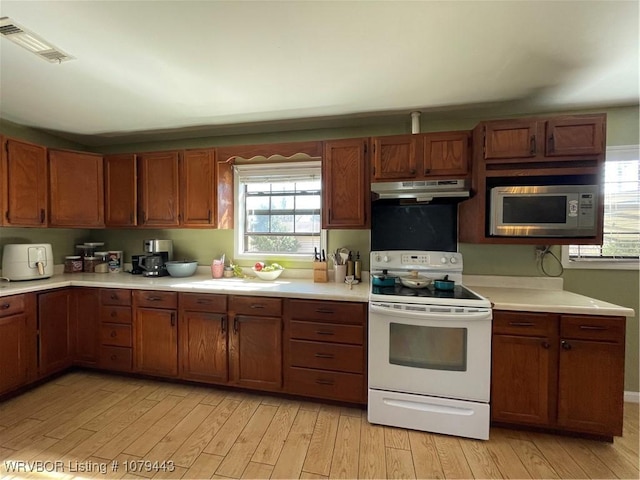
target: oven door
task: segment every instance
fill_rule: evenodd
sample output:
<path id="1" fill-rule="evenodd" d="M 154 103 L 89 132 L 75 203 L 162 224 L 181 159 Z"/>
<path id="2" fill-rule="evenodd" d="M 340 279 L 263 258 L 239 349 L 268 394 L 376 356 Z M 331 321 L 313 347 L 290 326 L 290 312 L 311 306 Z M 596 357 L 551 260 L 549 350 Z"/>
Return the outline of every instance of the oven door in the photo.
<path id="1" fill-rule="evenodd" d="M 369 388 L 482 402 L 488 402 L 490 394 L 491 346 L 491 310 L 487 309 L 414 305 L 370 302 L 369 311 L 369 323 L 368 368 Z"/>

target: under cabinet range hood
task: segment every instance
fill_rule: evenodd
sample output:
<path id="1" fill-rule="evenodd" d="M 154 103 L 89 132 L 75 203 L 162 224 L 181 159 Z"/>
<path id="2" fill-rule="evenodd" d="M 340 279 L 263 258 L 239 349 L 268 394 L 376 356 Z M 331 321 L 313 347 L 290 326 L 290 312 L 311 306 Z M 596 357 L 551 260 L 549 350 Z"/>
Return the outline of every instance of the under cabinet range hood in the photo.
<path id="1" fill-rule="evenodd" d="M 371 184 L 371 190 L 373 194 L 373 200 L 395 199 L 406 200 L 412 200 L 416 202 L 429 202 L 436 198 L 468 198 L 470 194 L 466 180 L 461 179 L 445 180 L 431 180 L 388 182 L 379 182 Z"/>

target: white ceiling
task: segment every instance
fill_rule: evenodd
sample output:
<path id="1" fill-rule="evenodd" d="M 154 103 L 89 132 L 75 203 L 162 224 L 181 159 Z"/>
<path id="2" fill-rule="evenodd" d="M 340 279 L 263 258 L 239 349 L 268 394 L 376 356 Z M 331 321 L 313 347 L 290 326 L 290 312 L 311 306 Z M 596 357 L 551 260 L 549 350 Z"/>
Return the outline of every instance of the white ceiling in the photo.
<path id="1" fill-rule="evenodd" d="M 349 115 L 372 116 L 416 110 L 431 111 L 499 102 L 526 101 L 531 111 L 552 111 L 633 104 L 639 101 L 639 14 L 637 1 L 365 1 L 349 2 L 315 1 L 23 1 L 1 0 L 0 16 L 7 16 L 77 59 L 60 64 L 48 63 L 4 38 L 0 39 L 0 113 L 2 118 L 22 125 L 82 135 L 113 137 L 158 130 L 250 124 Z"/>

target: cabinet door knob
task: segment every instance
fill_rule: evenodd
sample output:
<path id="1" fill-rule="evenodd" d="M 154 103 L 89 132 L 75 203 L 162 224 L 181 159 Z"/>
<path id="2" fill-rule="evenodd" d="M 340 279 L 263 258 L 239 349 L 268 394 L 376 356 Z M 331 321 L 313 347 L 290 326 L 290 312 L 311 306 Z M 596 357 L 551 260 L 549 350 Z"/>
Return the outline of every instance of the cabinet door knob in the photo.
<path id="1" fill-rule="evenodd" d="M 544 349 L 548 349 L 550 348 L 550 344 L 548 342 L 544 341 L 541 344 Z"/>
<path id="2" fill-rule="evenodd" d="M 112 311 L 111 313 L 111 317 L 115 318 L 117 316 L 117 312 L 116 311 Z"/>
<path id="3" fill-rule="evenodd" d="M 117 336 L 117 335 L 116 331 L 112 331 L 110 335 L 112 338 Z"/>
<path id="4" fill-rule="evenodd" d="M 424 172 L 425 176 L 426 175 L 430 173 L 430 169 L 425 169 Z"/>
<path id="5" fill-rule="evenodd" d="M 8 309 L 11 306 L 10 303 L 6 303 L 2 304 L 0 308 L 2 308 L 4 310 Z"/>
<path id="6" fill-rule="evenodd" d="M 549 153 L 554 152 L 555 147 L 554 142 L 554 136 L 552 135 L 550 135 L 548 141 Z"/>
<path id="7" fill-rule="evenodd" d="M 572 347 L 571 346 L 568 342 L 563 340 L 562 342 L 561 340 L 561 345 L 564 350 L 571 350 Z"/>
<path id="8" fill-rule="evenodd" d="M 536 139 L 535 135 L 532 135 L 530 138 L 530 153 L 531 155 L 535 155 L 536 153 Z"/>
<path id="9" fill-rule="evenodd" d="M 415 175 L 416 174 L 416 170 L 415 169 L 411 169 L 409 173 L 412 175 Z"/>
<path id="10" fill-rule="evenodd" d="M 117 356 L 114 354 L 115 355 L 111 355 L 111 357 L 110 357 L 112 361 L 113 361 L 117 360 Z"/>

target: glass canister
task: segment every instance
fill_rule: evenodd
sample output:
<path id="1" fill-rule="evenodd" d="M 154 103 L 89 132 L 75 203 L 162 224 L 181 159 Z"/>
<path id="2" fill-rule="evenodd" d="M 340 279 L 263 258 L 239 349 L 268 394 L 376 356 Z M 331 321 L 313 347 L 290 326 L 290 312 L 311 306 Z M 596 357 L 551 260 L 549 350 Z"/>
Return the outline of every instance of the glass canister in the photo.
<path id="1" fill-rule="evenodd" d="M 95 267 L 98 263 L 98 261 L 97 257 L 93 256 L 86 256 L 83 260 L 83 268 L 84 272 L 89 273 L 93 273 L 95 269 Z"/>
<path id="2" fill-rule="evenodd" d="M 83 261 L 80 255 L 74 255 L 72 256 L 66 256 L 64 266 L 64 273 L 78 273 L 83 271 Z"/>
<path id="3" fill-rule="evenodd" d="M 94 270 L 95 273 L 108 273 L 108 252 L 95 252 L 95 256 L 97 260 Z"/>

